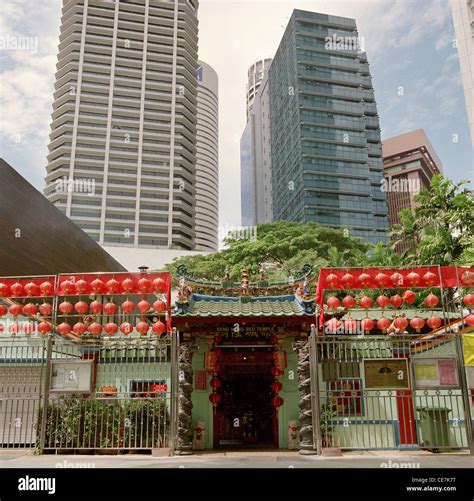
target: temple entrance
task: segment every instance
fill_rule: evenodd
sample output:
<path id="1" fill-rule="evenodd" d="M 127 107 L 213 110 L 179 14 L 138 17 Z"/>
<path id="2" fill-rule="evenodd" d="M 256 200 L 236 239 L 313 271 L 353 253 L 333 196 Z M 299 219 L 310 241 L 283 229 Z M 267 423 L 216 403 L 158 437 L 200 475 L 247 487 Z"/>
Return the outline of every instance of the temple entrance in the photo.
<path id="1" fill-rule="evenodd" d="M 222 403 L 214 414 L 214 447 L 224 448 L 278 447 L 278 431 L 277 414 L 272 404 L 272 398 L 271 385 L 274 379 L 271 373 L 272 361 L 272 351 L 253 351 L 246 349 L 240 349 L 236 351 L 224 350 L 220 362 L 220 376 L 222 384 Z"/>

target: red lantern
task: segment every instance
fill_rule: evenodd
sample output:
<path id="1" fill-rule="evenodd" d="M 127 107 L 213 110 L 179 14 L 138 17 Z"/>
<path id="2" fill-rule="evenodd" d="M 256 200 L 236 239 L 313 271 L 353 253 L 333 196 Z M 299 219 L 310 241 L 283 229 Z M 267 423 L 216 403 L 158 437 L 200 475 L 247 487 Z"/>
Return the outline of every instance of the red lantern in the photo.
<path id="1" fill-rule="evenodd" d="M 416 299 L 416 293 L 410 290 L 406 290 L 403 294 L 402 297 L 405 303 L 408 304 L 412 304 L 414 303 Z"/>
<path id="2" fill-rule="evenodd" d="M 77 322 L 73 327 L 73 331 L 76 335 L 81 336 L 85 333 L 87 329 L 85 324 L 82 322 Z"/>
<path id="3" fill-rule="evenodd" d="M 374 279 L 379 288 L 383 288 L 387 286 L 390 282 L 390 277 L 384 273 L 380 272 L 375 277 L 375 279 Z"/>
<path id="4" fill-rule="evenodd" d="M 9 326 L 9 333 L 13 335 L 19 334 L 20 332 L 20 326 L 18 322 L 12 322 Z"/>
<path id="5" fill-rule="evenodd" d="M 139 280 L 138 279 L 137 286 L 138 290 L 143 293 L 148 293 L 150 290 L 152 285 L 150 280 L 144 277 Z"/>
<path id="6" fill-rule="evenodd" d="M 369 309 L 372 306 L 373 302 L 372 298 L 371 298 L 367 296 L 363 296 L 359 301 L 360 306 L 365 309 Z"/>
<path id="7" fill-rule="evenodd" d="M 25 285 L 24 290 L 27 296 L 31 297 L 34 296 L 38 296 L 40 292 L 39 286 L 34 283 L 34 282 L 30 282 Z"/>
<path id="8" fill-rule="evenodd" d="M 8 310 L 14 317 L 16 317 L 22 314 L 23 309 L 22 305 L 15 303 L 10 306 Z"/>
<path id="9" fill-rule="evenodd" d="M 166 303 L 162 300 L 158 300 L 153 303 L 153 309 L 158 312 L 162 312 L 166 311 L 167 307 Z"/>
<path id="10" fill-rule="evenodd" d="M 409 285 L 415 287 L 420 283 L 421 278 L 419 274 L 415 272 L 411 272 L 406 276 L 406 280 L 408 284 Z"/>
<path id="11" fill-rule="evenodd" d="M 355 319 L 349 318 L 345 320 L 344 321 L 344 330 L 350 334 L 353 334 L 357 332 L 357 322 Z"/>
<path id="12" fill-rule="evenodd" d="M 431 287 L 438 284 L 438 276 L 435 274 L 429 271 L 425 273 L 422 278 L 424 283 L 428 286 Z"/>
<path id="13" fill-rule="evenodd" d="M 91 324 L 90 324 L 88 328 L 88 331 L 93 335 L 97 336 L 101 334 L 103 329 L 101 324 L 95 322 Z"/>
<path id="14" fill-rule="evenodd" d="M 425 320 L 419 317 L 415 317 L 409 321 L 412 328 L 416 329 L 417 332 L 421 332 L 419 331 L 424 327 L 425 323 Z"/>
<path id="15" fill-rule="evenodd" d="M 89 307 L 87 303 L 83 301 L 78 301 L 74 306 L 74 310 L 75 308 L 76 312 L 82 315 L 86 313 L 88 311 Z"/>
<path id="16" fill-rule="evenodd" d="M 62 294 L 69 295 L 67 294 L 72 294 L 74 291 L 74 283 L 69 280 L 65 280 L 60 284 Z"/>
<path id="17" fill-rule="evenodd" d="M 5 284 L 4 283 L 0 283 L 0 297 L 8 297 L 9 295 L 10 288 Z"/>
<path id="18" fill-rule="evenodd" d="M 124 312 L 131 313 L 135 309 L 135 305 L 132 301 L 128 300 L 127 300 L 122 303 L 121 307 Z"/>
<path id="19" fill-rule="evenodd" d="M 326 322 L 326 331 L 330 333 L 336 333 L 336 332 L 341 326 L 341 321 L 334 317 L 332 318 Z"/>
<path id="20" fill-rule="evenodd" d="M 384 332 L 386 331 L 391 324 L 391 322 L 388 318 L 384 317 L 381 317 L 381 318 L 377 320 L 377 327 Z"/>
<path id="21" fill-rule="evenodd" d="M 474 285 L 474 272 L 468 270 L 464 272 L 461 277 L 461 280 L 463 284 L 469 286 Z"/>
<path id="22" fill-rule="evenodd" d="M 166 332 L 166 328 L 165 324 L 160 321 L 158 321 L 152 325 L 152 331 L 159 336 L 160 336 Z"/>
<path id="23" fill-rule="evenodd" d="M 338 298 L 334 296 L 330 296 L 327 300 L 326 302 L 328 307 L 332 309 L 335 309 L 340 306 L 340 302 Z"/>
<path id="24" fill-rule="evenodd" d="M 346 309 L 350 309 L 354 307 L 356 303 L 355 299 L 353 296 L 347 295 L 342 300 L 342 304 Z"/>
<path id="25" fill-rule="evenodd" d="M 71 331 L 71 326 L 67 323 L 63 322 L 57 326 L 57 330 L 60 334 L 65 335 L 69 334 Z"/>
<path id="26" fill-rule="evenodd" d="M 402 317 L 397 317 L 393 322 L 395 327 L 400 330 L 404 330 L 406 329 L 408 325 L 408 321 L 406 318 Z"/>
<path id="27" fill-rule="evenodd" d="M 442 319 L 436 316 L 432 316 L 427 320 L 427 324 L 431 329 L 435 329 L 439 328 L 442 324 Z"/>
<path id="28" fill-rule="evenodd" d="M 10 288 L 10 289 L 12 296 L 22 296 L 24 293 L 24 287 L 19 282 L 15 282 Z"/>
<path id="29" fill-rule="evenodd" d="M 468 295 L 464 296 L 463 301 L 467 306 L 474 306 L 474 294 L 466 294 Z"/>
<path id="30" fill-rule="evenodd" d="M 148 301 L 142 300 L 137 304 L 137 308 L 141 313 L 145 313 L 149 311 L 151 307 L 150 303 Z"/>
<path id="31" fill-rule="evenodd" d="M 126 278 L 126 279 L 122 281 L 122 288 L 124 292 L 129 293 L 133 292 L 135 288 L 135 282 L 130 278 Z"/>
<path id="32" fill-rule="evenodd" d="M 361 273 L 358 278 L 358 284 L 363 288 L 369 288 L 371 284 L 372 280 L 371 276 L 369 274 L 365 273 Z"/>
<path id="33" fill-rule="evenodd" d="M 120 285 L 120 283 L 116 280 L 113 278 L 106 282 L 106 287 L 107 291 L 111 294 L 117 293 L 119 289 Z"/>
<path id="34" fill-rule="evenodd" d="M 347 274 L 344 274 L 341 280 L 341 281 L 346 289 L 349 289 L 353 287 L 355 280 L 353 275 L 349 273 L 345 273 Z"/>
<path id="35" fill-rule="evenodd" d="M 24 322 L 22 326 L 22 328 L 23 332 L 27 335 L 30 335 L 34 333 L 35 331 L 35 324 L 32 322 Z"/>
<path id="36" fill-rule="evenodd" d="M 277 393 L 283 389 L 283 386 L 281 382 L 277 381 L 276 381 L 272 383 L 271 388 L 272 392 Z"/>
<path id="37" fill-rule="evenodd" d="M 39 306 L 39 311 L 42 316 L 51 316 L 52 314 L 52 305 L 49 303 L 44 303 Z"/>
<path id="38" fill-rule="evenodd" d="M 284 374 L 284 371 L 274 366 L 271 369 L 271 371 L 272 375 L 276 377 L 280 376 Z M 216 370 L 217 372 L 217 369 Z"/>
<path id="39" fill-rule="evenodd" d="M 221 386 L 221 382 L 218 378 L 214 377 L 210 380 L 210 384 L 211 388 L 215 389 L 219 389 Z"/>
<path id="40" fill-rule="evenodd" d="M 147 334 L 149 329 L 149 325 L 147 322 L 143 321 L 137 323 L 136 327 L 137 333 L 138 331 L 141 335 L 145 335 Z"/>
<path id="41" fill-rule="evenodd" d="M 212 393 L 209 397 L 210 402 L 215 406 L 217 406 L 222 400 L 222 396 L 218 393 Z"/>
<path id="42" fill-rule="evenodd" d="M 104 313 L 108 315 L 113 315 L 117 310 L 117 306 L 115 303 L 109 302 L 104 305 Z"/>
<path id="43" fill-rule="evenodd" d="M 89 289 L 89 284 L 83 279 L 79 279 L 75 284 L 75 289 L 78 294 L 85 294 L 87 293 Z"/>
<path id="44" fill-rule="evenodd" d="M 133 332 L 133 328 L 132 324 L 128 322 L 125 322 L 120 325 L 120 330 L 123 334 L 128 335 L 132 332 Z"/>
<path id="45" fill-rule="evenodd" d="M 97 301 L 92 301 L 89 306 L 90 311 L 96 314 L 99 314 L 103 309 L 103 305 L 101 302 Z"/>
<path id="46" fill-rule="evenodd" d="M 41 283 L 39 287 L 40 287 L 41 294 L 45 297 L 48 296 L 52 296 L 54 292 L 54 286 L 48 281 L 44 281 L 46 282 Z"/>
<path id="47" fill-rule="evenodd" d="M 23 307 L 23 311 L 26 315 L 30 316 L 34 316 L 37 312 L 38 309 L 36 305 L 32 303 L 28 303 Z"/>
<path id="48" fill-rule="evenodd" d="M 104 329 L 108 335 L 114 335 L 118 330 L 118 325 L 112 322 L 110 322 L 105 325 Z"/>
<path id="49" fill-rule="evenodd" d="M 72 312 L 73 310 L 73 305 L 69 302 L 65 301 L 61 303 L 60 304 L 58 308 L 60 312 L 66 315 Z"/>
<path id="50" fill-rule="evenodd" d="M 97 278 L 92 281 L 90 285 L 91 285 L 91 289 L 93 293 L 97 294 L 101 294 L 103 291 L 105 286 L 104 282 L 100 279 Z"/>
<path id="51" fill-rule="evenodd" d="M 326 281 L 329 289 L 333 289 L 337 288 L 339 281 L 338 276 L 333 273 L 331 273 L 327 276 Z"/>
<path id="52" fill-rule="evenodd" d="M 373 320 L 369 318 L 364 318 L 361 322 L 361 326 L 364 331 L 368 332 L 372 330 L 375 326 L 375 324 Z"/>
<path id="53" fill-rule="evenodd" d="M 390 303 L 393 307 L 398 308 L 403 304 L 403 300 L 401 296 L 397 294 L 396 294 L 390 297 Z"/>
<path id="54" fill-rule="evenodd" d="M 431 293 L 425 298 L 424 302 L 428 307 L 433 308 L 439 303 L 439 299 L 437 296 L 432 293 Z"/>
<path id="55" fill-rule="evenodd" d="M 272 402 L 273 406 L 278 409 L 279 408 L 283 405 L 284 401 L 282 397 L 278 396 L 274 396 L 276 397 L 273 397 Z"/>
<path id="56" fill-rule="evenodd" d="M 4 304 L 0 304 L 0 317 L 5 315 L 8 311 L 8 309 Z"/>
<path id="57" fill-rule="evenodd" d="M 393 286 L 403 286 L 404 281 L 403 279 L 403 275 L 397 272 L 396 272 L 391 275 L 390 280 Z"/>
<path id="58" fill-rule="evenodd" d="M 388 305 L 390 301 L 388 297 L 384 295 L 381 295 L 376 298 L 376 304 L 383 309 Z"/>
<path id="59" fill-rule="evenodd" d="M 152 283 L 152 286 L 154 291 L 159 293 L 163 293 L 166 292 L 166 285 L 165 281 L 161 278 L 157 277 L 159 278 L 154 279 Z"/>
<path id="60" fill-rule="evenodd" d="M 470 314 L 464 319 L 468 326 L 474 326 L 474 314 Z"/>
<path id="61" fill-rule="evenodd" d="M 38 331 L 42 334 L 46 334 L 51 331 L 51 324 L 47 322 L 42 322 L 38 324 Z"/>

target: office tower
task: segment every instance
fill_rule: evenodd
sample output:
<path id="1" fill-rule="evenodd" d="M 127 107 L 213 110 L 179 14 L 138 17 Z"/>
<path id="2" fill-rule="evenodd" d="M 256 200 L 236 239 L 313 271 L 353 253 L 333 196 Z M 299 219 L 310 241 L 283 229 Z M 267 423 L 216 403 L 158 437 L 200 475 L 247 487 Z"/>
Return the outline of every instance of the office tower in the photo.
<path id="1" fill-rule="evenodd" d="M 273 220 L 314 221 L 323 225 L 349 228 L 352 235 L 372 243 L 388 241 L 388 219 L 386 195 L 381 189 L 383 169 L 379 122 L 368 62 L 363 49 L 363 39 L 359 39 L 355 20 L 300 10 L 294 10 L 268 73 L 269 85 L 273 203 Z"/>
<path id="2" fill-rule="evenodd" d="M 248 72 L 248 78 L 246 98 L 247 120 L 248 122 L 249 118 L 249 114 L 252 107 L 253 102 L 260 86 L 264 78 L 267 73 L 272 61 L 272 58 L 267 58 L 256 61 L 249 69 Z"/>
<path id="3" fill-rule="evenodd" d="M 436 174 L 442 173 L 442 164 L 423 129 L 419 129 L 408 133 L 386 139 L 382 143 L 385 182 L 384 187 L 387 193 L 390 225 L 400 224 L 399 213 L 402 208 L 415 208 L 413 197 L 423 188 L 429 188 L 431 178 Z"/>
<path id="4" fill-rule="evenodd" d="M 63 5 L 46 181 L 45 196 L 100 244 L 136 247 L 194 249 L 197 86 L 198 1 L 194 0 L 181 1 L 137 0 L 133 2 L 93 0 L 64 0 Z M 87 183 L 89 190 L 84 190 L 82 183 Z"/>
<path id="5" fill-rule="evenodd" d="M 472 144 L 474 145 L 474 0 L 451 0 L 451 7 L 455 31 L 460 66 L 466 104 L 471 135 Z"/>
<path id="6" fill-rule="evenodd" d="M 218 141 L 218 76 L 212 67 L 200 60 L 198 70 L 197 119 L 196 190 L 196 213 L 195 228 L 196 232 L 195 243 L 195 249 L 205 251 L 216 251 L 218 247 L 218 190 L 219 168 Z"/>

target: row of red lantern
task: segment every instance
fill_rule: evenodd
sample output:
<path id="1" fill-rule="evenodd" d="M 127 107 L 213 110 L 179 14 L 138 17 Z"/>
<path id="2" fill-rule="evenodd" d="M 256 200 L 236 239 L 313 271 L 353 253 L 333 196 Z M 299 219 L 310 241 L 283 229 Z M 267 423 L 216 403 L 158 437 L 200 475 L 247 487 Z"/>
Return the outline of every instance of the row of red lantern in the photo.
<path id="1" fill-rule="evenodd" d="M 48 303 L 42 303 L 39 307 L 33 303 L 29 303 L 25 305 L 23 305 L 16 303 L 14 303 L 8 307 L 3 304 L 0 304 L 0 318 L 8 313 L 16 317 L 22 314 L 30 316 L 34 316 L 39 312 L 41 316 L 48 317 L 52 315 L 52 305 Z"/>
<path id="2" fill-rule="evenodd" d="M 396 308 L 401 307 L 403 303 L 408 304 L 413 304 L 416 299 L 416 294 L 410 290 L 406 290 L 402 295 L 396 294 L 390 297 L 383 295 L 378 296 L 375 301 L 377 306 L 383 309 L 390 305 Z M 343 308 L 350 309 L 356 307 L 356 300 L 352 295 L 347 295 L 342 299 L 342 303 L 336 296 L 327 297 L 326 304 L 330 309 L 336 309 L 342 304 Z M 439 304 L 439 298 L 434 294 L 430 292 L 424 300 L 424 304 L 430 308 L 433 308 Z M 359 299 L 359 305 L 364 309 L 368 309 L 372 307 L 374 302 L 372 298 L 368 296 L 364 296 Z M 474 301 L 474 295 L 469 294 L 464 297 L 465 304 L 473 305 Z"/>
<path id="3" fill-rule="evenodd" d="M 93 301 L 89 304 L 83 301 L 77 301 L 74 305 L 68 301 L 64 301 L 58 305 L 58 310 L 62 313 L 67 315 L 75 311 L 80 314 L 85 314 L 89 310 L 93 313 L 97 314 L 103 312 L 108 315 L 112 315 L 116 313 L 118 309 L 118 305 L 112 302 L 104 304 L 97 301 Z M 129 300 L 124 301 L 120 306 L 123 312 L 128 313 L 132 313 L 136 308 L 140 313 L 145 314 L 150 312 L 150 310 L 161 313 L 167 311 L 167 306 L 165 301 L 159 299 L 152 304 L 146 300 L 142 300 L 136 304 Z"/>
<path id="4" fill-rule="evenodd" d="M 44 281 L 39 284 L 32 281 L 27 282 L 25 285 L 18 281 L 9 286 L 5 282 L 0 282 L 0 297 L 49 297 L 54 295 L 54 285 L 49 281 Z"/>
<path id="5" fill-rule="evenodd" d="M 88 325 L 88 326 L 82 322 L 78 322 L 72 326 L 64 321 L 56 327 L 57 331 L 61 334 L 65 336 L 72 333 L 81 336 L 87 332 L 95 336 L 99 336 L 104 330 L 107 335 L 114 335 L 120 330 L 124 335 L 128 335 L 132 333 L 135 327 L 129 322 L 124 322 L 119 327 L 116 323 L 110 322 L 103 326 L 100 323 L 94 322 Z M 166 325 L 159 320 L 151 325 L 151 331 L 160 336 L 166 332 Z M 150 323 L 142 321 L 136 324 L 135 330 L 142 335 L 147 335 L 150 331 Z"/>
<path id="6" fill-rule="evenodd" d="M 166 282 L 160 277 L 156 278 L 152 281 L 144 276 L 137 281 L 129 277 L 120 282 L 114 278 L 112 278 L 105 282 L 98 278 L 89 283 L 82 278 L 77 280 L 66 279 L 60 283 L 60 294 L 64 295 L 85 294 L 91 293 L 96 294 L 109 293 L 107 294 L 134 293 L 166 293 Z"/>

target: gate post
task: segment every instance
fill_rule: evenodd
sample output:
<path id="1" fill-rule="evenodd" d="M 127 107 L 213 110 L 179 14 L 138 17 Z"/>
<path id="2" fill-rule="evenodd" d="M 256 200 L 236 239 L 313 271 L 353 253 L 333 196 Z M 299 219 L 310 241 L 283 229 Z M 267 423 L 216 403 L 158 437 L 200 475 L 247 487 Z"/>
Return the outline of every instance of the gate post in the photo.
<path id="1" fill-rule="evenodd" d="M 322 442 L 320 418 L 320 404 L 319 383 L 318 360 L 317 337 L 316 327 L 312 326 L 312 331 L 309 338 L 310 358 L 310 370 L 311 392 L 312 421 L 313 435 L 313 447 L 319 456 L 322 452 Z"/>
<path id="2" fill-rule="evenodd" d="M 176 328 L 173 326 L 171 337 L 171 345 L 170 380 L 171 384 L 170 393 L 171 400 L 170 405 L 170 454 L 174 456 L 177 442 L 177 426 L 178 414 L 177 410 L 178 396 L 178 356 L 179 334 Z"/>
<path id="3" fill-rule="evenodd" d="M 41 405 L 40 410 L 41 420 L 41 424 L 39 446 L 39 453 L 42 454 L 44 449 L 45 444 L 45 440 L 47 419 L 49 399 L 51 372 L 52 348 L 53 338 L 53 334 L 49 333 L 47 337 L 46 357 L 45 372 L 45 377 L 43 389 L 43 396 Z M 43 353 L 44 355 L 44 348 Z"/>

